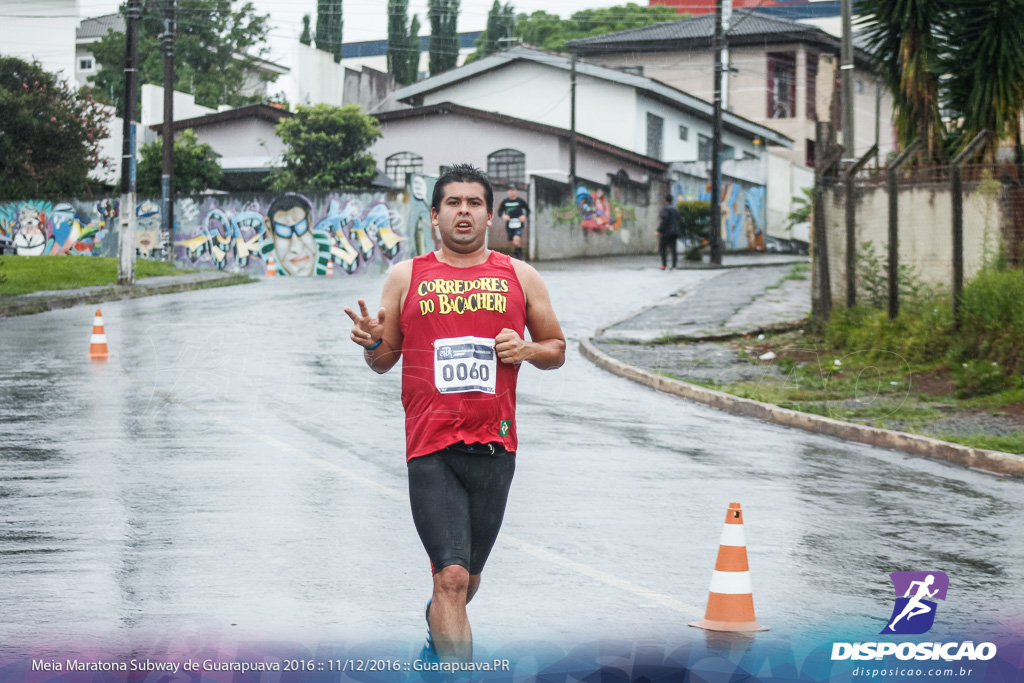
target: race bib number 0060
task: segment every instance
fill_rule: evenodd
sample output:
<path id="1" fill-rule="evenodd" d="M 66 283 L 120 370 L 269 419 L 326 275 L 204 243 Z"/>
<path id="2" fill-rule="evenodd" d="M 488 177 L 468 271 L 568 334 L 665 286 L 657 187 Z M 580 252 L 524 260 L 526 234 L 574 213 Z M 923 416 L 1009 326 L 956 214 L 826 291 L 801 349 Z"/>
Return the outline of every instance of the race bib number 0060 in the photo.
<path id="1" fill-rule="evenodd" d="M 455 338 L 439 339 L 434 342 L 435 355 L 434 370 L 435 386 L 441 394 L 472 392 L 495 394 L 496 378 L 496 356 L 494 339 L 469 336 Z"/>

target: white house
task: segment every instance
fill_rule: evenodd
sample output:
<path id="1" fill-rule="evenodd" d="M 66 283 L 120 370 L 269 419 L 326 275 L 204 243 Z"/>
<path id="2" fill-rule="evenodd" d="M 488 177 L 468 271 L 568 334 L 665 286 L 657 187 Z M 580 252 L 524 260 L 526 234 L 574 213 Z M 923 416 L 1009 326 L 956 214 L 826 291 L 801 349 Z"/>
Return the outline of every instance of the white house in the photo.
<path id="1" fill-rule="evenodd" d="M 699 160 L 705 148 L 710 151 L 713 109 L 710 103 L 653 79 L 580 61 L 576 65 L 576 131 L 593 139 L 665 162 Z M 516 47 L 402 88 L 395 93 L 395 99 L 417 106 L 429 106 L 447 102 L 564 129 L 570 129 L 572 61 L 568 56 L 524 47 Z M 758 158 L 766 146 L 792 147 L 793 140 L 768 127 L 728 112 L 723 115 L 723 143 L 725 152 L 735 159 Z"/>
<path id="2" fill-rule="evenodd" d="M 451 103 L 450 102 L 377 114 L 384 135 L 369 149 L 396 185 L 403 186 L 408 173 L 438 175 L 454 162 L 470 163 L 486 171 L 499 187 L 512 181 L 525 189 L 531 175 L 545 176 L 564 181 L 569 164 L 570 130 Z M 610 175 L 623 175 L 636 182 L 644 182 L 651 176 L 662 176 L 669 167 L 666 163 L 581 134 L 577 136 L 577 176 L 606 184 Z"/>

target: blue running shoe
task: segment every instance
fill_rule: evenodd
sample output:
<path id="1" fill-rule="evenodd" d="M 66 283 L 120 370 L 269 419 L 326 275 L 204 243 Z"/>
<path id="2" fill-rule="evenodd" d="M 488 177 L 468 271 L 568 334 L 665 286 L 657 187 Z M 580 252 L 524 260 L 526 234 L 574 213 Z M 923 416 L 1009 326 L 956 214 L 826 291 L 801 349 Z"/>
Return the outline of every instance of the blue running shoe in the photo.
<path id="1" fill-rule="evenodd" d="M 440 660 L 433 640 L 430 625 L 430 610 L 432 598 L 426 604 L 425 613 L 425 617 L 427 624 L 427 633 L 426 640 L 420 655 L 420 660 L 427 662 L 436 662 Z"/>

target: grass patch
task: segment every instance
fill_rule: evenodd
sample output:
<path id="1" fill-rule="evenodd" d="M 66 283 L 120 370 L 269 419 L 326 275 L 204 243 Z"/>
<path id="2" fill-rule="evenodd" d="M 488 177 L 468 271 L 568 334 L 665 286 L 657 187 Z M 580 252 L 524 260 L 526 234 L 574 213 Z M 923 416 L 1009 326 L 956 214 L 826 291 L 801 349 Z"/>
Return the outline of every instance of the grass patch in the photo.
<path id="1" fill-rule="evenodd" d="M 1024 454 L 1024 432 L 1019 432 L 1014 434 L 1002 436 L 992 435 L 973 435 L 969 436 L 951 435 L 938 435 L 936 438 L 970 447 L 1016 454 Z"/>
<path id="2" fill-rule="evenodd" d="M 118 259 L 111 257 L 59 256 L 0 256 L 0 275 L 4 281 L 0 285 L 0 296 L 10 296 L 40 291 L 63 290 L 94 286 L 115 285 L 117 280 Z M 138 259 L 136 263 L 136 278 L 192 273 L 198 271 L 178 269 L 167 262 Z"/>
<path id="3" fill-rule="evenodd" d="M 795 280 L 802 281 L 808 279 L 810 271 L 810 262 L 800 262 L 794 264 L 790 269 L 789 273 L 784 277 L 784 281 Z"/>

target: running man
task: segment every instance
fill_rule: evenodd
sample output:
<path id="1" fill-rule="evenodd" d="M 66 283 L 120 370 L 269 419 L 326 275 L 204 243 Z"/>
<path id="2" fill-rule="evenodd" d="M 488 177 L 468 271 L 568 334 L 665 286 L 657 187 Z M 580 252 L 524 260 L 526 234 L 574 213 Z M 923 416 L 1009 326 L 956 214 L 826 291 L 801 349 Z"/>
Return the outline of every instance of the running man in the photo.
<path id="1" fill-rule="evenodd" d="M 428 628 L 426 655 L 467 662 L 472 659 L 472 635 L 465 607 L 479 589 L 481 573 L 499 531 L 514 470 L 517 441 L 515 413 L 516 382 L 520 364 L 526 361 L 540 369 L 556 369 L 564 363 L 565 339 L 552 308 L 546 286 L 532 266 L 485 248 L 485 234 L 493 216 L 493 191 L 485 175 L 470 165 L 455 165 L 438 179 L 432 195 L 431 220 L 441 236 L 441 249 L 394 265 L 384 284 L 380 311 L 371 318 L 364 300 L 359 300 L 359 313 L 344 309 L 353 322 L 351 340 L 364 348 L 364 359 L 377 374 L 389 371 L 403 355 L 402 400 L 406 415 L 406 449 L 411 507 L 415 526 L 430 560 L 433 574 L 433 592 L 426 609 Z M 524 328 L 529 330 L 531 341 L 524 341 Z"/>
<path id="2" fill-rule="evenodd" d="M 529 213 L 529 208 L 525 200 L 518 197 L 518 191 L 515 184 L 510 184 L 508 188 L 508 196 L 499 204 L 498 214 L 506 223 L 508 241 L 512 243 L 514 247 L 513 257 L 521 260 L 523 255 L 521 243 L 523 230 Z"/>
<path id="3" fill-rule="evenodd" d="M 939 591 L 938 587 L 932 592 L 927 589 L 934 583 L 935 579 L 934 575 L 930 574 L 922 581 L 917 581 L 911 582 L 906 593 L 903 597 L 910 598 L 901 612 L 888 626 L 889 631 L 894 631 L 894 627 L 897 622 L 905 616 L 908 621 L 915 616 L 927 613 L 931 611 L 931 607 L 921 602 L 925 597 L 930 598 L 935 596 Z M 915 585 L 918 591 L 913 595 L 910 594 L 915 590 Z"/>

